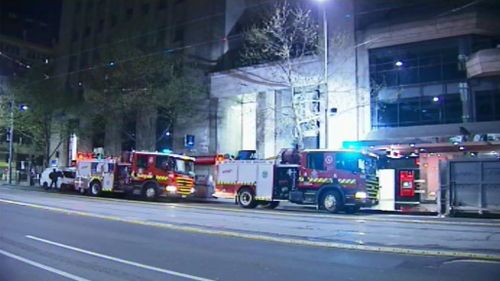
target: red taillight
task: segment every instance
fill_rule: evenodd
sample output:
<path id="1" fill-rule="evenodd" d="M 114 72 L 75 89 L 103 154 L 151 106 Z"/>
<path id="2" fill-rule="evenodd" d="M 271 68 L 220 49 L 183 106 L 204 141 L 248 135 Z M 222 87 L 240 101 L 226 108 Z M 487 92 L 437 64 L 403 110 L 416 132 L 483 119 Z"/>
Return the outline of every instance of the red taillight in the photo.
<path id="1" fill-rule="evenodd" d="M 225 159 L 224 155 L 217 155 L 216 160 L 216 162 L 223 162 Z"/>

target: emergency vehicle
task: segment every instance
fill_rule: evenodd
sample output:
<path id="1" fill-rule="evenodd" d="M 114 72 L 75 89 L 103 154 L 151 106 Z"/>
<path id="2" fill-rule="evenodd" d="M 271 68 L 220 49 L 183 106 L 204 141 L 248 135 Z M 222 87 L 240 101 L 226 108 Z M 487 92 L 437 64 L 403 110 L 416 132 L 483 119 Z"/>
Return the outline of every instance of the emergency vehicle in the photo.
<path id="1" fill-rule="evenodd" d="M 98 196 L 103 192 L 110 192 L 131 193 L 142 196 L 146 199 L 151 200 L 155 199 L 161 196 L 166 197 L 180 197 L 184 198 L 191 195 L 195 192 L 194 179 L 194 158 L 186 156 L 169 153 L 151 152 L 144 152 L 134 151 L 127 157 L 121 159 L 88 159 L 78 160 L 76 166 L 76 173 L 75 188 L 81 192 L 93 196 Z"/>
<path id="2" fill-rule="evenodd" d="M 235 199 L 236 203 L 245 208 L 253 208 L 260 204 L 272 209 L 278 206 L 280 201 L 288 201 L 299 204 L 315 205 L 332 213 L 342 210 L 351 213 L 358 211 L 360 207 L 372 206 L 378 203 L 378 195 L 379 183 L 376 174 L 377 155 L 353 151 L 309 150 L 300 151 L 293 149 L 284 149 L 273 161 L 267 160 L 226 160 L 216 165 L 214 197 L 230 199 Z"/>

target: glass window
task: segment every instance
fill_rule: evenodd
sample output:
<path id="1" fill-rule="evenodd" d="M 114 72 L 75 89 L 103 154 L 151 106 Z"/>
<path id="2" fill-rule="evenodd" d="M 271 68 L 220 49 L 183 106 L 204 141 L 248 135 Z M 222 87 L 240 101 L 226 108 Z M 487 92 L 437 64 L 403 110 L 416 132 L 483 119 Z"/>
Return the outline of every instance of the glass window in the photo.
<path id="1" fill-rule="evenodd" d="M 100 19 L 98 23 L 97 32 L 101 33 L 100 32 L 104 29 L 104 23 L 105 23 L 104 19 Z"/>
<path id="2" fill-rule="evenodd" d="M 458 84 L 467 81 L 464 64 L 464 58 L 471 52 L 472 36 L 463 36 L 416 43 L 369 50 L 370 76 L 372 89 L 380 92 L 371 95 L 372 115 L 372 124 L 376 127 L 410 126 L 430 124 L 456 123 L 462 121 L 462 103 L 458 89 Z M 482 119 L 493 118 L 497 111 L 492 106 L 483 114 Z M 486 97 L 479 95 L 477 105 L 481 107 L 487 106 Z M 398 96 L 386 95 L 393 90 L 400 92 Z M 488 103 L 492 104 L 496 102 L 491 96 Z"/>
<path id="3" fill-rule="evenodd" d="M 441 123 L 442 118 L 442 114 L 441 107 L 443 102 L 441 98 L 438 96 L 433 97 L 425 96 L 423 96 L 421 102 L 421 117 L 422 121 L 421 124 L 437 124 Z"/>
<path id="4" fill-rule="evenodd" d="M 178 42 L 184 40 L 184 30 L 182 26 L 178 26 L 175 28 L 174 35 L 174 42 Z"/>
<path id="5" fill-rule="evenodd" d="M 406 67 L 399 70 L 398 69 L 399 81 L 398 85 L 403 85 L 414 84 L 419 82 L 419 70 L 417 66 L 413 66 L 415 67 Z"/>
<path id="6" fill-rule="evenodd" d="M 71 41 L 74 42 L 78 40 L 79 36 L 79 34 L 77 30 L 73 30 L 72 35 Z"/>
<path id="7" fill-rule="evenodd" d="M 65 178 L 75 178 L 75 175 L 76 173 L 72 171 L 63 171 L 63 174 Z"/>
<path id="8" fill-rule="evenodd" d="M 150 9 L 150 4 L 148 3 L 144 3 L 142 6 L 142 11 L 144 15 L 148 14 Z"/>
<path id="9" fill-rule="evenodd" d="M 460 123 L 462 120 L 462 102 L 460 96 L 460 94 L 456 93 L 454 94 L 448 94 L 443 97 L 444 101 L 443 109 L 444 113 L 444 119 L 445 117 L 444 123 Z"/>
<path id="10" fill-rule="evenodd" d="M 476 117 L 477 121 L 487 121 L 491 120 L 493 115 L 493 111 L 491 95 L 491 91 L 479 91 L 475 93 L 476 111 Z"/>
<path id="11" fill-rule="evenodd" d="M 338 169 L 347 170 L 353 172 L 358 172 L 360 171 L 359 164 L 358 160 L 362 159 L 362 156 L 358 153 L 337 153 L 335 156 L 335 161 L 337 170 Z"/>
<path id="12" fill-rule="evenodd" d="M 136 162 L 137 168 L 142 168 L 146 169 L 148 166 L 148 156 L 144 155 L 137 155 L 136 158 L 137 156 Z"/>
<path id="13" fill-rule="evenodd" d="M 408 98 L 406 99 L 401 99 L 399 102 L 399 121 L 400 125 L 404 126 L 408 126 L 415 125 L 419 124 L 420 118 L 420 98 Z"/>
<path id="14" fill-rule="evenodd" d="M 465 69 L 462 68 L 464 67 L 460 67 L 460 61 L 457 59 L 454 60 L 443 64 L 443 80 L 454 80 L 463 78 L 465 75 Z"/>
<path id="15" fill-rule="evenodd" d="M 494 120 L 500 120 L 500 90 L 498 90 L 494 93 L 493 94 L 493 103 L 495 115 L 494 116 Z"/>
<path id="16" fill-rule="evenodd" d="M 378 118 L 377 118 L 379 126 L 381 127 L 394 126 L 398 126 L 398 103 L 380 102 L 378 104 L 377 112 Z"/>
<path id="17" fill-rule="evenodd" d="M 425 82 L 440 81 L 442 80 L 441 73 L 441 66 L 440 64 L 428 63 L 429 64 L 425 64 L 425 66 L 421 66 L 419 72 L 420 70 L 420 82 Z"/>
<path id="18" fill-rule="evenodd" d="M 500 120 L 500 90 L 496 89 L 492 89 L 494 90 L 476 91 L 475 93 L 476 121 L 489 121 Z"/>
<path id="19" fill-rule="evenodd" d="M 158 10 L 162 10 L 166 8 L 166 0 L 159 0 L 158 5 Z"/>
<path id="20" fill-rule="evenodd" d="M 81 9 L 82 4 L 81 1 L 77 1 L 75 5 L 75 13 L 79 13 Z"/>
<path id="21" fill-rule="evenodd" d="M 117 16 L 113 14 L 113 15 L 110 16 L 110 26 L 112 27 L 116 26 L 117 22 Z"/>
<path id="22" fill-rule="evenodd" d="M 126 12 L 126 20 L 130 20 L 133 16 L 133 8 L 127 8 L 125 12 Z"/>
<path id="23" fill-rule="evenodd" d="M 91 34 L 91 28 L 90 26 L 86 26 L 85 30 L 84 31 L 84 36 L 87 37 Z"/>
<path id="24" fill-rule="evenodd" d="M 309 169 L 318 170 L 326 170 L 324 164 L 324 153 L 309 153 L 307 156 L 307 166 Z"/>
<path id="25" fill-rule="evenodd" d="M 161 169 L 167 170 L 169 165 L 169 157 L 167 156 L 157 156 L 156 158 L 155 165 L 156 163 L 156 168 Z"/>

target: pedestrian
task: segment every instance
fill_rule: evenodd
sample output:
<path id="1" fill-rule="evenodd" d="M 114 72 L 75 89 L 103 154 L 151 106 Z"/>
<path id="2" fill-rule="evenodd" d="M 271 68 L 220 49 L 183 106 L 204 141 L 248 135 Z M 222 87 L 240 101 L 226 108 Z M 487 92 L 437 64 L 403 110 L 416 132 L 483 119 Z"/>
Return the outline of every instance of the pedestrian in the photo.
<path id="1" fill-rule="evenodd" d="M 36 175 L 36 171 L 34 166 L 31 166 L 30 171 L 29 177 L 30 181 L 30 186 L 33 186 L 34 184 L 35 177 Z"/>
<path id="2" fill-rule="evenodd" d="M 53 172 L 50 172 L 49 177 L 51 181 L 50 186 L 49 185 L 48 189 L 52 188 L 53 185 L 55 189 L 56 187 L 57 189 L 57 183 L 58 177 L 59 177 L 57 172 L 55 168 L 51 171 Z"/>

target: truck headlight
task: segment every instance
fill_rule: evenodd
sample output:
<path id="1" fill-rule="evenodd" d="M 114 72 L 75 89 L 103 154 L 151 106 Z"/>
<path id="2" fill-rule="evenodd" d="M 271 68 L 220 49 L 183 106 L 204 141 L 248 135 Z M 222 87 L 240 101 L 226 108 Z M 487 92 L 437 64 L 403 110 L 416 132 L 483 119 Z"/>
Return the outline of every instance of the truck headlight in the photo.
<path id="1" fill-rule="evenodd" d="M 166 188 L 167 191 L 171 193 L 175 193 L 177 191 L 177 187 L 172 185 L 168 185 Z"/>
<path id="2" fill-rule="evenodd" d="M 356 192 L 355 194 L 355 198 L 358 199 L 366 199 L 368 197 L 366 192 Z"/>
<path id="3" fill-rule="evenodd" d="M 195 193 L 195 188 L 191 188 L 190 191 L 190 193 Z"/>

